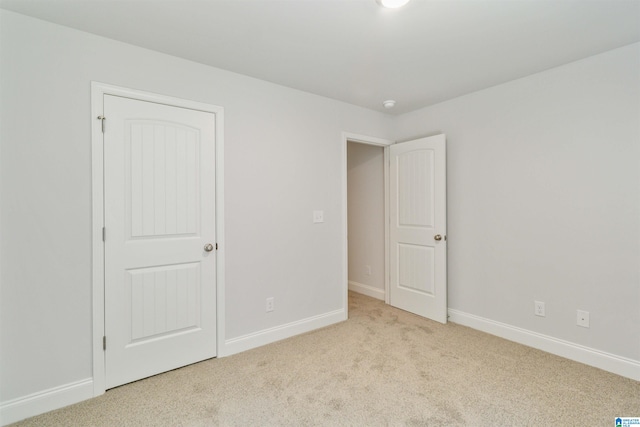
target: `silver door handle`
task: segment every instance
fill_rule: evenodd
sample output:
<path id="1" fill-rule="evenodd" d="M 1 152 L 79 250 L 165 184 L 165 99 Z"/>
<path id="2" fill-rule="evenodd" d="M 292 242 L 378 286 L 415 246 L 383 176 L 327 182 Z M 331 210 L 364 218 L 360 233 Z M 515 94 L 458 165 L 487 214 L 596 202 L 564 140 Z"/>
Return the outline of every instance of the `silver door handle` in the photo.
<path id="1" fill-rule="evenodd" d="M 211 243 L 209 243 L 205 245 L 204 248 L 205 251 L 209 252 L 213 251 L 214 247 Z"/>
<path id="2" fill-rule="evenodd" d="M 436 241 L 440 241 L 442 240 L 442 236 L 439 234 L 438 234 L 434 236 L 434 240 Z"/>

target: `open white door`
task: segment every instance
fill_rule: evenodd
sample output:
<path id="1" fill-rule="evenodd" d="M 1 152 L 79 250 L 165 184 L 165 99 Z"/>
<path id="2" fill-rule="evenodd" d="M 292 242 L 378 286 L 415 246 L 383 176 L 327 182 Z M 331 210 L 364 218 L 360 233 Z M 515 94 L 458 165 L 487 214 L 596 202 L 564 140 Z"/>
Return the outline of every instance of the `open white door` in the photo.
<path id="1" fill-rule="evenodd" d="M 106 118 L 104 136 L 105 290 L 105 319 L 106 353 L 105 386 L 109 388 L 216 356 L 215 125 L 215 113 L 200 111 L 104 94 L 104 114 Z"/>
<path id="2" fill-rule="evenodd" d="M 392 145 L 389 150 L 389 215 L 390 219 L 389 238 L 389 303 L 393 306 L 443 323 L 447 322 L 446 245 L 446 143 L 445 134 Z"/>

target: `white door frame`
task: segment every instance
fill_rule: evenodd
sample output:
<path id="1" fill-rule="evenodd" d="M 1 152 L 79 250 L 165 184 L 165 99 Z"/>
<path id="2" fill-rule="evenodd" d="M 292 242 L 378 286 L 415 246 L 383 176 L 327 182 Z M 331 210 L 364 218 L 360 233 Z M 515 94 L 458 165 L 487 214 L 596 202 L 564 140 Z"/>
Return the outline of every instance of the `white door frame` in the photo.
<path id="1" fill-rule="evenodd" d="M 94 397 L 105 393 L 105 353 L 103 349 L 103 339 L 105 328 L 105 301 L 104 297 L 105 285 L 104 245 L 102 232 L 104 224 L 104 155 L 102 121 L 97 117 L 103 115 L 103 95 L 112 95 L 150 102 L 214 113 L 216 126 L 215 144 L 216 162 L 215 166 L 216 186 L 215 193 L 216 213 L 216 237 L 218 248 L 216 252 L 217 336 L 217 357 L 224 356 L 225 307 L 224 220 L 224 162 L 223 119 L 224 109 L 218 106 L 131 89 L 91 81 L 91 121 L 92 175 L 92 315 L 93 385 Z M 104 125 L 109 128 L 108 116 L 104 121 Z"/>
<path id="2" fill-rule="evenodd" d="M 342 170 L 342 196 L 343 210 L 342 214 L 343 230 L 343 269 L 344 273 L 343 278 L 344 293 L 345 321 L 348 317 L 348 220 L 347 161 L 347 143 L 352 142 L 375 146 L 384 147 L 384 211 L 385 259 L 384 273 L 385 281 L 385 303 L 389 304 L 389 229 L 388 225 L 389 219 L 389 208 L 388 204 L 389 192 L 389 164 L 388 160 L 389 152 L 389 146 L 395 143 L 395 141 L 351 133 L 342 132 L 342 151 L 343 155 Z"/>

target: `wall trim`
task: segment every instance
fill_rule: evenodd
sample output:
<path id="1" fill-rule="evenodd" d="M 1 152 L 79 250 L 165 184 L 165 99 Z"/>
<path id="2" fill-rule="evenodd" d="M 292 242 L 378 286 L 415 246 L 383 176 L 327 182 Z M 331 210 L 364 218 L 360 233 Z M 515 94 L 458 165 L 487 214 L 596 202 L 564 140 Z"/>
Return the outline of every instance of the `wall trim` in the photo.
<path id="1" fill-rule="evenodd" d="M 559 356 L 610 372 L 633 380 L 640 381 L 640 361 L 635 360 L 612 354 L 546 335 L 488 319 L 453 309 L 448 309 L 449 321 L 478 330 Z"/>
<path id="2" fill-rule="evenodd" d="M 76 403 L 93 397 L 93 378 L 86 379 L 77 381 L 38 392 L 8 401 L 0 403 L 0 425 L 5 425 Z"/>
<path id="3" fill-rule="evenodd" d="M 278 326 L 227 340 L 224 345 L 223 349 L 219 349 L 219 356 L 228 356 L 265 345 L 331 325 L 346 320 L 345 309 L 340 309 L 334 311 Z"/>
<path id="4" fill-rule="evenodd" d="M 358 293 L 365 295 L 384 301 L 385 299 L 385 290 L 368 285 L 363 284 L 358 282 L 349 280 L 348 285 L 349 290 Z"/>

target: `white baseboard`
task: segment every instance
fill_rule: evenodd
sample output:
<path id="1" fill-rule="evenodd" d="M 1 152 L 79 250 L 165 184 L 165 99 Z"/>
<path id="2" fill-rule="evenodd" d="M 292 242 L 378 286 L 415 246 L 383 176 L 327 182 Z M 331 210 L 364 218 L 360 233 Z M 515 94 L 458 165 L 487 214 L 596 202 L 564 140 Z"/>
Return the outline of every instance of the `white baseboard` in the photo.
<path id="1" fill-rule="evenodd" d="M 362 284 L 354 281 L 348 280 L 348 289 L 357 293 L 363 294 L 380 300 L 385 300 L 385 290 L 381 289 L 368 285 Z"/>
<path id="2" fill-rule="evenodd" d="M 343 308 L 335 311 L 293 322 L 239 337 L 230 339 L 225 341 L 223 349 L 218 349 L 219 357 L 227 356 L 275 342 L 284 339 L 343 321 L 347 319 L 347 313 Z"/>
<path id="3" fill-rule="evenodd" d="M 550 353 L 635 380 L 640 382 L 640 361 L 630 359 L 601 351 L 563 340 L 481 317 L 449 308 L 449 321 L 475 329 Z"/>
<path id="4" fill-rule="evenodd" d="M 37 415 L 79 402 L 93 397 L 93 378 L 89 378 L 78 381 L 46 390 L 8 401 L 0 403 L 0 425 L 6 425 L 12 423 Z"/>

